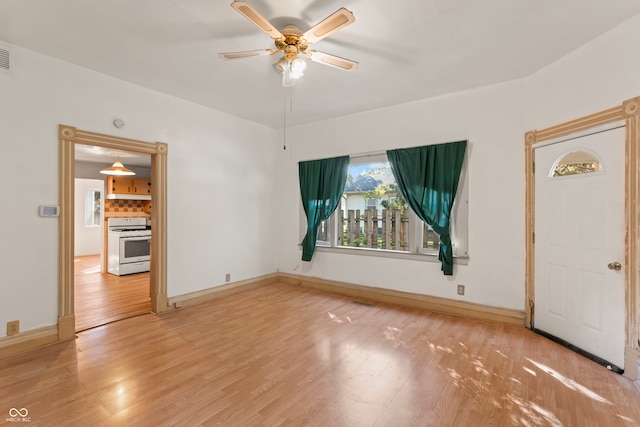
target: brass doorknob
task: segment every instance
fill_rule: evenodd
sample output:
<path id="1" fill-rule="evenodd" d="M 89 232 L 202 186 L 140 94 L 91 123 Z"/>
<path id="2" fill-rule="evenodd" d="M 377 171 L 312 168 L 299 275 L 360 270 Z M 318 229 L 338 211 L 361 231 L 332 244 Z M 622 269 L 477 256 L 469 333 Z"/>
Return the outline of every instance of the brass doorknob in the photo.
<path id="1" fill-rule="evenodd" d="M 612 262 L 607 265 L 608 269 L 613 270 L 620 271 L 622 267 L 621 263 L 617 262 Z"/>

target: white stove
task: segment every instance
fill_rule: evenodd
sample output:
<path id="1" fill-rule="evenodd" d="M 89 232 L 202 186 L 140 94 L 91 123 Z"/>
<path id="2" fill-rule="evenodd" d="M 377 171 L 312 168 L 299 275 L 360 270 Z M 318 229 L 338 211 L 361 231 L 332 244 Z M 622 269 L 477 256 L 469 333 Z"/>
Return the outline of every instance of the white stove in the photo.
<path id="1" fill-rule="evenodd" d="M 108 253 L 107 272 L 118 276 L 143 272 L 150 271 L 150 258 L 151 230 L 147 228 L 147 222 L 145 218 L 108 218 Z"/>

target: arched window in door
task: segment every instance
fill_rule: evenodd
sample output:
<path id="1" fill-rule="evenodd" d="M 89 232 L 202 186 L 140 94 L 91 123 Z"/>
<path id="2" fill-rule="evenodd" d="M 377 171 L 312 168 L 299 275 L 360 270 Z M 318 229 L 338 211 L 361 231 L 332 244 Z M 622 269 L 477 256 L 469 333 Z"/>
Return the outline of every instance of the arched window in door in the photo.
<path id="1" fill-rule="evenodd" d="M 595 154 L 585 151 L 579 150 L 581 151 L 572 151 L 561 156 L 554 164 L 549 177 L 558 177 L 574 175 L 600 172 L 603 170 L 602 163 Z"/>

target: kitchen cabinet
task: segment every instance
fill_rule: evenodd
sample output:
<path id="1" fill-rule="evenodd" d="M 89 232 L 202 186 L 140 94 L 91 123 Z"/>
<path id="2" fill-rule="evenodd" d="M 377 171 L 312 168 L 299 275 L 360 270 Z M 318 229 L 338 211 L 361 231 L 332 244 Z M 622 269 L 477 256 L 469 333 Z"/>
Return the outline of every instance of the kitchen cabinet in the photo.
<path id="1" fill-rule="evenodd" d="M 116 176 L 109 176 L 107 180 L 107 194 L 145 195 L 151 196 L 151 179 L 135 178 Z"/>

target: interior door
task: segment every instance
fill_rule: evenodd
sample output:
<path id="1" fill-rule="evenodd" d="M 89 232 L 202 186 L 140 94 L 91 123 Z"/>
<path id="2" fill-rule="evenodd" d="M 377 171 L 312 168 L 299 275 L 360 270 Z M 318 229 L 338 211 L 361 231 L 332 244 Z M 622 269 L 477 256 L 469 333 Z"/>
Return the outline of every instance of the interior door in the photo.
<path id="1" fill-rule="evenodd" d="M 624 366 L 625 325 L 624 274 L 622 267 L 625 249 L 624 192 L 624 127 L 542 147 L 535 149 L 535 307 L 534 328 L 556 337 L 617 367 Z M 600 170 L 586 173 L 589 156 L 599 163 Z M 560 175 L 553 176 L 557 165 Z M 573 162 L 574 166 L 562 166 Z"/>

